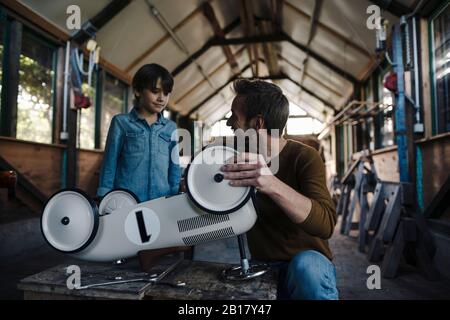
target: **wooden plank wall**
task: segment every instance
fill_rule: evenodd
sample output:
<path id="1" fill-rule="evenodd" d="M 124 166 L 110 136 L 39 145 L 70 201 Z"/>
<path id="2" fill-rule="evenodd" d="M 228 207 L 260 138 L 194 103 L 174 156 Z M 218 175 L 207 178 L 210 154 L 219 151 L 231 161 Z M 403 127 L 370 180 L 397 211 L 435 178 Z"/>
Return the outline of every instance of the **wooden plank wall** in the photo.
<path id="1" fill-rule="evenodd" d="M 422 151 L 423 164 L 422 168 L 423 176 L 423 187 L 424 207 L 426 208 L 440 189 L 450 173 L 450 133 L 446 133 L 427 140 L 423 140 L 418 143 Z"/>
<path id="2" fill-rule="evenodd" d="M 64 146 L 37 143 L 13 139 L 14 138 L 0 137 L 0 155 L 33 184 L 43 192 L 48 197 L 60 189 L 61 185 L 61 162 Z"/>
<path id="3" fill-rule="evenodd" d="M 64 145 L 52 145 L 19 140 L 6 137 L 0 137 L 0 155 L 48 197 L 61 189 L 61 164 Z M 100 169 L 104 153 L 100 151 L 80 150 L 78 154 L 78 171 L 79 173 L 77 186 L 92 196 L 95 196 L 98 183 Z"/>
<path id="4" fill-rule="evenodd" d="M 103 158 L 103 152 L 99 151 L 89 150 L 80 150 L 78 154 L 78 171 L 79 173 L 77 183 L 80 188 L 85 191 L 90 195 L 94 197 L 98 186 L 99 174 Z"/>

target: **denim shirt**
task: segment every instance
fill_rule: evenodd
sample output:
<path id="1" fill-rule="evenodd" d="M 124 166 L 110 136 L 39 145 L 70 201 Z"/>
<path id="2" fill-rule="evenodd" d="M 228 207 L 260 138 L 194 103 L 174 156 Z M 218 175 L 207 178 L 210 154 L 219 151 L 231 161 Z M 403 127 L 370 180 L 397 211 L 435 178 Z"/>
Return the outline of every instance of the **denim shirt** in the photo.
<path id="1" fill-rule="evenodd" d="M 112 189 L 121 188 L 130 190 L 138 197 L 141 202 L 178 193 L 181 176 L 181 171 L 178 160 L 177 141 L 171 141 L 172 134 L 176 129 L 176 124 L 159 114 L 156 122 L 150 126 L 145 119 L 139 118 L 134 107 L 129 114 L 121 114 L 114 116 L 111 122 L 107 138 L 97 195 L 101 197 Z M 174 158 L 170 159 L 173 152 Z"/>

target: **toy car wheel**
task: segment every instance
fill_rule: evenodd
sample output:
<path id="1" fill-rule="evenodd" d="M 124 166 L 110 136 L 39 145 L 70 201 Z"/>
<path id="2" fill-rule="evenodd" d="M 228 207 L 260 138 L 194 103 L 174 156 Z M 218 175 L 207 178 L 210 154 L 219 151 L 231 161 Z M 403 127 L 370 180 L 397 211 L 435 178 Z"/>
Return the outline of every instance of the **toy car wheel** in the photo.
<path id="1" fill-rule="evenodd" d="M 114 189 L 107 193 L 103 198 L 100 203 L 99 208 L 99 212 L 100 216 L 106 215 L 111 213 L 115 210 L 126 207 L 130 207 L 135 205 L 139 203 L 137 196 L 129 190 L 121 189 Z"/>
<path id="2" fill-rule="evenodd" d="M 78 189 L 65 189 L 58 192 L 51 197 L 46 204 L 41 219 L 41 230 L 45 240 L 52 247 L 59 251 L 66 253 L 76 253 L 86 248 L 94 239 L 98 230 L 99 220 L 98 208 L 92 199 L 84 192 Z"/>
<path id="3" fill-rule="evenodd" d="M 227 214 L 235 211 L 241 208 L 250 198 L 254 188 L 248 187 L 233 187 L 229 185 L 228 180 L 225 180 L 220 168 L 228 159 L 238 154 L 236 150 L 223 146 L 213 146 L 206 148 L 195 157 L 186 170 L 186 188 L 189 196 L 196 206 L 209 213 L 218 214 Z"/>

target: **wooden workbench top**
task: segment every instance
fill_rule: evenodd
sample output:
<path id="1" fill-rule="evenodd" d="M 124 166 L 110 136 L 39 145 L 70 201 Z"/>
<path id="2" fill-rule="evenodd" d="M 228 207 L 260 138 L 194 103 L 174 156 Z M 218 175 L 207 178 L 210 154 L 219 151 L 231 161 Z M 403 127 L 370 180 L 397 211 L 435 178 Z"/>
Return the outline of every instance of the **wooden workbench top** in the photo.
<path id="1" fill-rule="evenodd" d="M 136 282 L 103 286 L 80 290 L 69 289 L 66 283 L 69 276 L 67 269 L 68 265 L 60 265 L 28 277 L 20 281 L 18 288 L 24 292 L 24 299 L 155 299 L 159 300 L 172 299 L 188 300 L 207 299 L 229 300 L 238 299 L 265 300 L 276 299 L 277 287 L 277 274 L 276 270 L 271 270 L 264 275 L 254 279 L 242 281 L 224 281 L 220 279 L 221 271 L 232 266 L 228 264 L 205 262 L 188 260 L 184 260 L 158 284 L 154 285 L 150 283 Z M 163 259 L 147 273 L 142 272 L 137 261 L 132 260 L 122 265 L 79 262 L 81 272 L 81 285 L 111 281 L 118 277 L 122 279 L 131 279 L 145 277 L 160 273 L 178 258 L 173 256 L 168 256 Z M 184 282 L 185 286 L 179 287 L 171 285 L 179 282 Z"/>

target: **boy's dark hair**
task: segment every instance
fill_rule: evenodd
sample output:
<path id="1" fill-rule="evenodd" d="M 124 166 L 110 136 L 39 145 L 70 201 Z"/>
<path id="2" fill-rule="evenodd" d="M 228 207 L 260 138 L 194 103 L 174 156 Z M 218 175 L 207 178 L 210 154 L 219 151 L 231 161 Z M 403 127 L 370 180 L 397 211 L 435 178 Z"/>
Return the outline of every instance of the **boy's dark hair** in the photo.
<path id="1" fill-rule="evenodd" d="M 164 94 L 168 94 L 172 92 L 174 81 L 172 76 L 169 71 L 160 65 L 153 63 L 144 65 L 137 71 L 132 80 L 132 86 L 135 91 L 141 92 L 145 89 L 149 89 L 153 90 L 157 88 L 156 87 L 158 79 L 161 79 L 161 84 Z M 135 97 L 136 101 L 139 98 Z"/>
<path id="2" fill-rule="evenodd" d="M 239 96 L 244 97 L 244 112 L 247 120 L 249 120 L 256 116 L 261 115 L 264 120 L 264 122 L 269 135 L 272 129 L 278 129 L 281 135 L 287 121 L 289 114 L 289 103 L 287 99 L 280 88 L 274 84 L 260 80 L 237 79 L 233 84 L 234 92 Z"/>

